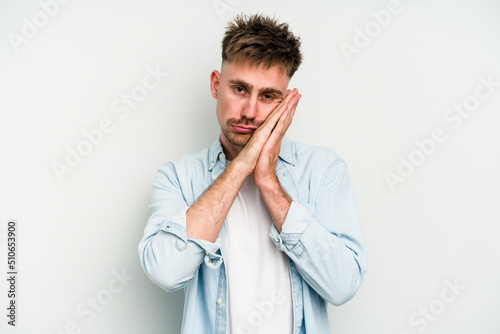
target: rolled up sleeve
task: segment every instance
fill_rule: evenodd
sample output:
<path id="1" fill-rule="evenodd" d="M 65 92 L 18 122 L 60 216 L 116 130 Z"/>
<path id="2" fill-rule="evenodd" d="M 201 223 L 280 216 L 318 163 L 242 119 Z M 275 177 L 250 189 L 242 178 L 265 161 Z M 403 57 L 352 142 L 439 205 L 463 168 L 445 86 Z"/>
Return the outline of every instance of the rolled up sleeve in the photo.
<path id="1" fill-rule="evenodd" d="M 172 291 L 184 287 L 196 274 L 203 262 L 210 268 L 217 268 L 222 262 L 222 257 L 219 250 L 221 245 L 218 237 L 213 243 L 203 240 L 187 238 L 186 221 L 186 215 L 189 205 L 184 196 L 173 164 L 167 163 L 159 169 L 153 184 L 152 200 L 150 205 L 151 215 L 144 230 L 144 234 L 139 244 L 138 248 L 141 265 L 147 276 L 156 284 L 166 291 Z"/>
<path id="2" fill-rule="evenodd" d="M 273 223 L 270 233 L 271 238 L 278 248 L 286 253 L 295 263 L 298 271 L 305 281 L 320 295 L 331 304 L 340 305 L 346 302 L 352 298 L 360 286 L 366 270 L 366 255 L 351 182 L 348 173 L 346 164 L 340 159 L 332 163 L 327 169 L 317 197 L 312 203 L 301 204 L 293 200 L 279 234 Z"/>

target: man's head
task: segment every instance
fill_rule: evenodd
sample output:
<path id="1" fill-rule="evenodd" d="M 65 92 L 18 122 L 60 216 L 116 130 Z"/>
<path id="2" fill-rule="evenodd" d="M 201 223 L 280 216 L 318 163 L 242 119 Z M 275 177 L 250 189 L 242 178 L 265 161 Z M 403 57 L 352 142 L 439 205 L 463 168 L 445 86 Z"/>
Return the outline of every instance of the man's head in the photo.
<path id="1" fill-rule="evenodd" d="M 233 22 L 229 22 L 222 43 L 222 61 L 229 63 L 237 63 L 244 62 L 253 65 L 263 65 L 268 68 L 277 65 L 291 78 L 301 63 L 302 57 L 300 50 L 300 39 L 296 37 L 289 31 L 287 23 L 279 23 L 276 19 L 254 14 L 253 16 L 237 16 Z"/>
<path id="2" fill-rule="evenodd" d="M 226 153 L 237 154 L 247 143 L 255 129 L 260 126 L 275 107 L 282 101 L 290 79 L 298 68 L 302 60 L 300 49 L 300 39 L 294 36 L 288 29 L 288 24 L 279 22 L 275 19 L 258 15 L 251 16 L 239 16 L 229 23 L 222 44 L 222 65 L 221 72 L 214 70 L 211 75 L 211 86 L 212 96 L 217 99 L 217 115 L 221 128 L 221 141 Z"/>

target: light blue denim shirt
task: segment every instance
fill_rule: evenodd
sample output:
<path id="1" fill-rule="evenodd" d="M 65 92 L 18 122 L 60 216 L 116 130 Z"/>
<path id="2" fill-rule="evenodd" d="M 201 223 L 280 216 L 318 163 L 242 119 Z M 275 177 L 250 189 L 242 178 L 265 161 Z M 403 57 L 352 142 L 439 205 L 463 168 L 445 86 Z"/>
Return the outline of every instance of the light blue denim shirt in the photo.
<path id="1" fill-rule="evenodd" d="M 293 333 L 321 334 L 330 333 L 326 304 L 340 305 L 351 299 L 360 286 L 366 270 L 366 255 L 352 187 L 345 162 L 335 152 L 323 147 L 311 146 L 293 142 L 284 136 L 275 172 L 282 186 L 293 200 L 283 224 L 281 234 L 272 224 L 269 235 L 276 246 L 288 255 L 292 288 L 293 318 Z M 182 328 L 182 334 L 226 334 L 227 320 L 227 280 L 224 262 L 225 246 L 225 224 L 214 244 L 204 240 L 187 238 L 186 227 L 186 211 L 203 193 L 225 169 L 225 156 L 218 138 L 210 147 L 196 154 L 186 154 L 176 162 L 167 162 L 159 170 L 153 184 L 151 214 L 138 248 L 141 264 L 148 277 L 165 291 L 185 289 L 185 301 Z"/>

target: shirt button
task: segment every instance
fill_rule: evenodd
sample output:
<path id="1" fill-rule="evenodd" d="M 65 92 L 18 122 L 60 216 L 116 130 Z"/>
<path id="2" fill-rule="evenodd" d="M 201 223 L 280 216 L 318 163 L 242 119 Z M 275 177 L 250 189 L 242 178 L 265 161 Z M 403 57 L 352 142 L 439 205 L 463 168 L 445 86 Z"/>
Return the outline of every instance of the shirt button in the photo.
<path id="1" fill-rule="evenodd" d="M 213 175 L 212 178 L 213 180 L 217 179 L 218 175 Z"/>
<path id="2" fill-rule="evenodd" d="M 220 298 L 217 299 L 217 304 L 221 304 L 222 303 L 222 299 Z"/>
<path id="3" fill-rule="evenodd" d="M 291 158 L 290 157 L 288 161 L 290 162 L 293 162 L 293 159 Z"/>
<path id="4" fill-rule="evenodd" d="M 222 159 L 223 158 L 223 154 L 221 153 L 219 153 L 219 159 Z"/>

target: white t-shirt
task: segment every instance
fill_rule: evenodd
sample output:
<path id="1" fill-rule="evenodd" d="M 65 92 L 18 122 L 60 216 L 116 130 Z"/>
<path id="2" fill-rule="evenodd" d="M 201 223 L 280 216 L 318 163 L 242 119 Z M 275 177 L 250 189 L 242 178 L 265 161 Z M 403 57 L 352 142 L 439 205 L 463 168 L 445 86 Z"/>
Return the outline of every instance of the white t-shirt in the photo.
<path id="1" fill-rule="evenodd" d="M 292 297 L 288 258 L 286 254 L 278 249 L 269 237 L 270 228 L 273 223 L 265 204 L 253 180 L 253 174 L 250 174 L 245 180 L 228 214 L 226 224 L 225 251 L 226 255 L 224 259 L 227 273 L 228 291 L 228 334 L 270 333 L 277 334 L 291 334 L 293 329 Z"/>

